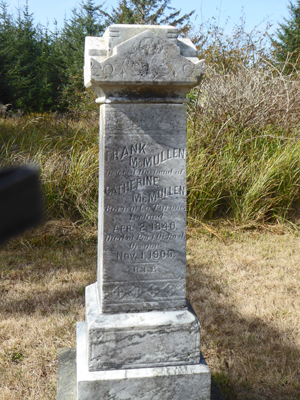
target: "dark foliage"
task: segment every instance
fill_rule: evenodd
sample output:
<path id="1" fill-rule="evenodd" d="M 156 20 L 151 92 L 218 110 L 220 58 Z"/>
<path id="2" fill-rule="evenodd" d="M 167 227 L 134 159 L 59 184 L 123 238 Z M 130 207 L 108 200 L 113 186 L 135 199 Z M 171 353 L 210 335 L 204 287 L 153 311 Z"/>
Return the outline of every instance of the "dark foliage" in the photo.
<path id="1" fill-rule="evenodd" d="M 118 7 L 109 14 L 103 10 L 103 4 L 96 5 L 93 0 L 83 0 L 77 8 L 73 8 L 70 19 L 65 19 L 63 29 L 52 32 L 46 27 L 34 24 L 33 14 L 30 14 L 28 4 L 17 12 L 16 16 L 8 12 L 8 4 L 2 0 L 0 4 L 0 103 L 12 105 L 13 110 L 21 109 L 27 112 L 41 112 L 55 110 L 63 111 L 70 108 L 82 98 L 84 89 L 83 82 L 84 42 L 85 36 L 101 36 L 108 25 L 114 23 L 170 24 L 178 27 L 183 33 L 189 29 L 189 19 L 193 12 L 180 16 L 180 12 L 169 6 L 170 0 L 121 0 Z"/>
<path id="2" fill-rule="evenodd" d="M 271 40 L 274 47 L 274 51 L 275 57 L 281 64 L 285 64 L 285 69 L 287 73 L 292 72 L 295 68 L 299 70 L 300 42 L 300 0 L 297 0 L 295 5 L 291 1 L 288 6 L 290 15 L 289 19 L 284 19 L 285 22 L 279 24 L 279 28 L 277 31 L 277 36 L 276 40 Z"/>
<path id="3" fill-rule="evenodd" d="M 103 12 L 107 19 L 107 24 L 118 24 L 122 23 L 131 24 L 135 24 L 158 25 L 162 24 L 176 26 L 179 28 L 179 32 L 183 34 L 187 32 L 190 28 L 190 18 L 194 13 L 196 11 L 192 11 L 188 14 L 180 15 L 181 11 L 170 6 L 171 0 L 128 0 L 121 0 L 117 9 L 113 8 L 110 14 Z"/>
<path id="4" fill-rule="evenodd" d="M 20 9 L 16 18 L 7 13 L 7 5 L 1 2 L 0 27 L 0 102 L 5 103 L 11 103 L 14 108 L 21 108 L 27 111 L 40 111 L 49 109 L 55 101 L 57 97 L 57 92 L 56 87 L 58 83 L 57 78 L 59 71 L 59 65 L 54 62 L 56 55 L 53 40 L 49 35 L 46 29 L 44 32 L 39 25 L 35 27 L 33 21 L 33 16 L 29 12 L 27 4 L 21 12 Z"/>

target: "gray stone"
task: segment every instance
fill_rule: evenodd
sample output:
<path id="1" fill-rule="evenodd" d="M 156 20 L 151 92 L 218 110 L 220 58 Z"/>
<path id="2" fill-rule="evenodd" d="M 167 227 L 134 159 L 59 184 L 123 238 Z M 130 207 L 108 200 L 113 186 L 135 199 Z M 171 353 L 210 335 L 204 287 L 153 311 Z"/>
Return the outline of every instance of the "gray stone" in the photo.
<path id="1" fill-rule="evenodd" d="M 114 25 L 109 27 L 102 38 L 86 37 L 84 74 L 86 86 L 96 91 L 100 105 L 98 264 L 97 283 L 86 287 L 86 321 L 77 325 L 77 400 L 208 400 L 210 396 L 210 370 L 200 355 L 200 325 L 197 317 L 186 300 L 186 132 L 186 93 L 199 82 L 203 73 L 203 61 L 198 60 L 197 51 L 189 39 L 178 38 L 178 29 L 168 26 Z"/>
<path id="2" fill-rule="evenodd" d="M 186 255 L 185 247 L 186 239 L 186 115 L 185 106 L 180 104 L 116 104 L 101 106 L 101 113 L 100 170 L 99 192 L 104 194 L 100 197 L 99 218 L 99 239 L 98 280 L 101 312 L 110 313 L 176 309 L 185 307 L 186 301 L 185 285 Z"/>
<path id="3" fill-rule="evenodd" d="M 85 85 L 97 92 L 99 103 L 114 101 L 136 101 L 145 102 L 145 98 L 154 102 L 164 102 L 168 101 L 183 102 L 186 94 L 191 88 L 199 83 L 204 71 L 204 61 L 197 58 L 197 51 L 189 39 L 177 39 L 178 33 L 177 29 L 169 26 L 155 26 L 151 27 L 143 25 L 112 25 L 106 32 L 101 40 L 94 40 L 97 38 L 86 38 L 84 76 Z"/>
<path id="4" fill-rule="evenodd" d="M 103 370 L 140 368 L 162 366 L 200 364 L 200 324 L 190 305 L 188 309 L 172 311 L 158 311 L 134 313 L 104 314 L 99 313 L 96 290 L 96 284 L 86 287 L 86 318 L 88 341 L 88 362 L 90 371 Z"/>
<path id="5" fill-rule="evenodd" d="M 76 348 L 68 348 L 66 349 L 61 349 L 59 353 L 58 364 L 59 365 L 58 372 L 58 380 L 61 384 L 58 390 L 56 400 L 76 400 L 77 398 L 76 366 Z M 213 379 L 211 379 L 211 394 L 210 400 L 223 400 L 221 393 Z M 201 353 L 201 364 L 206 364 Z M 63 354 L 63 357 L 60 355 Z"/>
<path id="6" fill-rule="evenodd" d="M 76 371 L 76 348 L 71 349 L 60 349 L 58 355 L 58 372 L 57 391 L 57 395 L 56 400 L 77 400 Z"/>
<path id="7" fill-rule="evenodd" d="M 85 322 L 77 324 L 77 392 L 78 400 L 160 400 L 164 399 L 171 400 L 181 400 L 185 399 L 194 400 L 206 400 L 210 398 L 210 371 L 206 364 L 202 362 L 195 365 L 173 366 L 150 368 L 125 369 L 102 371 L 88 371 L 86 329 Z"/>

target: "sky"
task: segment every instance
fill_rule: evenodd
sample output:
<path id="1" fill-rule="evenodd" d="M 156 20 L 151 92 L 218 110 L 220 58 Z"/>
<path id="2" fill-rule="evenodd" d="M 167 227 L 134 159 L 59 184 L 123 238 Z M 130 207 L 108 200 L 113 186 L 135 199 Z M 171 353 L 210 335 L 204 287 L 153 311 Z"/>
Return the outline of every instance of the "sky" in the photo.
<path id="1" fill-rule="evenodd" d="M 278 23 L 283 22 L 283 17 L 288 18 L 289 14 L 287 6 L 290 0 L 190 0 L 186 1 L 180 0 L 171 0 L 170 5 L 177 9 L 181 9 L 183 14 L 195 10 L 197 15 L 193 22 L 196 28 L 202 23 L 215 17 L 220 26 L 225 26 L 226 20 L 228 19 L 225 32 L 229 34 L 234 24 L 238 24 L 242 14 L 245 13 L 246 23 L 246 31 L 250 32 L 256 27 L 263 31 L 267 23 L 272 24 L 271 31 L 275 31 L 278 27 Z M 34 14 L 34 19 L 36 23 L 40 22 L 44 26 L 48 24 L 51 31 L 53 28 L 53 23 L 56 18 L 59 28 L 63 27 L 64 16 L 70 17 L 72 8 L 79 5 L 80 1 L 72 0 L 53 0 L 49 1 L 41 0 L 28 0 L 29 11 Z M 6 0 L 10 11 L 15 11 L 17 7 L 21 7 L 26 4 L 26 0 Z M 104 8 L 109 13 L 112 6 L 117 7 L 119 0 L 94 1 L 96 5 L 104 3 Z"/>

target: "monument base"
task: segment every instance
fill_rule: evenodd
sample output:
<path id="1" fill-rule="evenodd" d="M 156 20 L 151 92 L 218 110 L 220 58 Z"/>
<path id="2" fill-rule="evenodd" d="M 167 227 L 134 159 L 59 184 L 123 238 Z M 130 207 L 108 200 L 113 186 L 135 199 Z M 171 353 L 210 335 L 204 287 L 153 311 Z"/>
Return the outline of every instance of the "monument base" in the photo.
<path id="1" fill-rule="evenodd" d="M 163 399 L 181 400 L 186 398 L 190 400 L 209 400 L 211 380 L 210 371 L 205 362 L 201 360 L 199 364 L 194 365 L 128 369 L 103 371 L 95 371 L 89 372 L 88 367 L 86 325 L 85 321 L 77 324 L 77 400 L 165 400 Z"/>
<path id="2" fill-rule="evenodd" d="M 96 371 L 145 368 L 186 365 L 197 365 L 200 361 L 200 323 L 192 308 L 187 301 L 187 308 L 175 311 L 157 311 L 134 313 L 106 314 L 100 313 L 97 298 L 97 288 L 96 283 L 86 287 L 86 316 L 88 364 L 89 371 Z"/>
<path id="3" fill-rule="evenodd" d="M 77 400 L 77 396 L 76 367 L 76 348 L 64 348 L 59 350 L 58 359 L 58 372 L 57 395 L 56 400 Z M 210 400 L 223 400 L 221 393 L 213 379 L 211 379 L 211 395 Z M 203 356 L 201 354 L 201 363 L 205 363 Z"/>

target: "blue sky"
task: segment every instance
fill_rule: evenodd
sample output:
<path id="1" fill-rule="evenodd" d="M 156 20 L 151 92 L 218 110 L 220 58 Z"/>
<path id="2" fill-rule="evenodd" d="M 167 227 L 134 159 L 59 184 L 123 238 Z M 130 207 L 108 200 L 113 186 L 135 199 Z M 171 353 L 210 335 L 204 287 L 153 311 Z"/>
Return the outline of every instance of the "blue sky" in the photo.
<path id="1" fill-rule="evenodd" d="M 222 27 L 225 25 L 225 21 L 229 18 L 226 32 L 230 32 L 231 26 L 238 23 L 243 11 L 246 17 L 246 28 L 249 32 L 258 26 L 262 31 L 267 23 L 273 24 L 272 31 L 278 27 L 278 22 L 282 22 L 284 17 L 289 17 L 287 6 L 290 2 L 287 0 L 191 0 L 187 1 L 179 0 L 171 0 L 170 5 L 177 9 L 181 9 L 183 14 L 196 9 L 197 18 L 195 21 L 196 28 L 201 23 L 215 17 Z M 39 22 L 45 26 L 48 21 L 50 29 L 53 28 L 53 22 L 55 18 L 58 23 L 58 27 L 62 27 L 65 14 L 68 17 L 72 8 L 79 4 L 79 1 L 69 0 L 53 0 L 49 1 L 41 0 L 28 0 L 30 12 L 34 14 L 35 22 Z M 9 9 L 13 11 L 18 7 L 22 7 L 26 2 L 26 0 L 6 0 L 9 5 Z M 104 6 L 109 13 L 111 6 L 117 6 L 119 0 L 106 0 Z M 101 4 L 103 1 L 95 1 L 96 4 Z"/>

